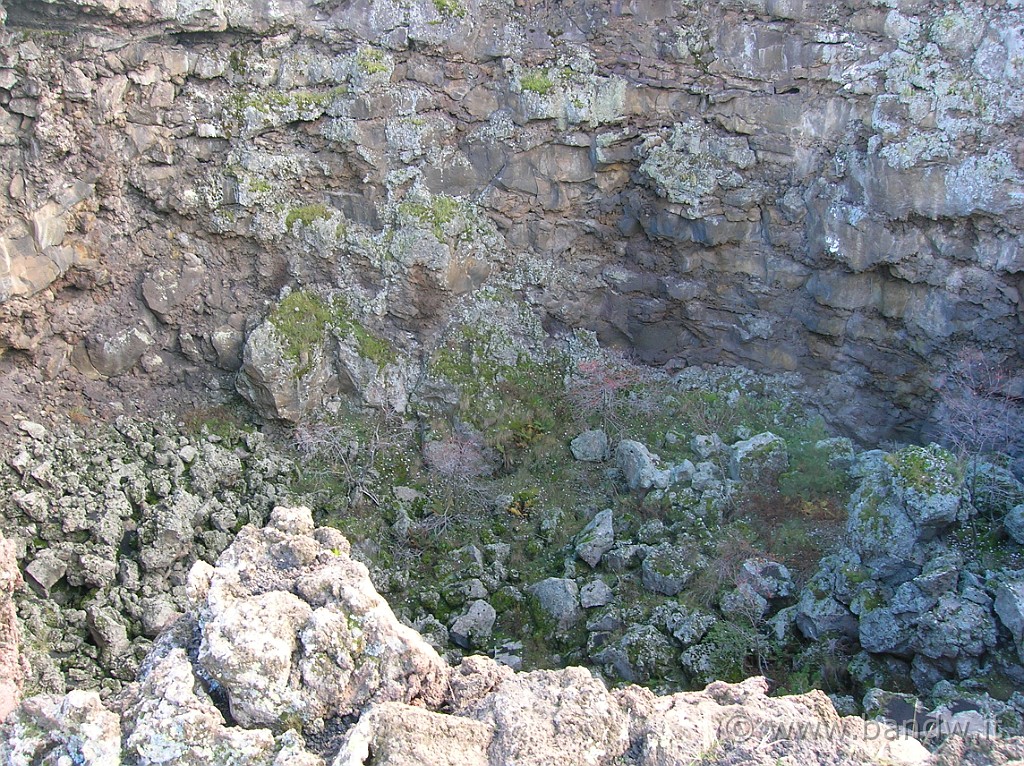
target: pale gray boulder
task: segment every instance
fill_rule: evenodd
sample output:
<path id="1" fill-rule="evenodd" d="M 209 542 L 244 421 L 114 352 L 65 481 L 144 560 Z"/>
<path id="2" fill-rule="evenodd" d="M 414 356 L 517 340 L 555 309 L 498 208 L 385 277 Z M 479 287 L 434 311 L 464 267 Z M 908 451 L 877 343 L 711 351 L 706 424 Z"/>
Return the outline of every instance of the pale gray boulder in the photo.
<path id="1" fill-rule="evenodd" d="M 583 431 L 570 442 L 570 450 L 576 460 L 586 462 L 602 462 L 608 459 L 610 455 L 610 448 L 608 436 L 602 429 Z"/>
<path id="2" fill-rule="evenodd" d="M 121 749 L 122 729 L 118 715 L 107 708 L 96 691 L 74 690 L 64 696 L 42 695 L 26 699 L 6 720 L 0 732 L 0 763 L 13 765 L 43 763 L 52 764 L 75 764 L 79 766 L 114 766 L 121 763 Z"/>
<path id="3" fill-rule="evenodd" d="M 244 725 L 284 729 L 290 720 L 300 720 L 314 728 L 327 718 L 354 713 L 375 702 L 420 700 L 425 704 L 439 705 L 446 695 L 448 668 L 440 657 L 418 634 L 398 621 L 383 598 L 374 590 L 365 566 L 349 557 L 348 541 L 333 529 L 314 529 L 308 508 L 275 508 L 266 529 L 244 528 L 215 567 L 197 562 L 189 576 L 190 601 L 204 628 L 197 659 L 205 671 L 225 690 L 234 717 Z"/>
<path id="4" fill-rule="evenodd" d="M 739 441 L 732 445 L 732 453 L 730 463 L 730 475 L 733 480 L 745 483 L 772 483 L 789 466 L 788 454 L 785 442 L 782 438 L 770 432 L 763 432 L 745 440 Z"/>
<path id="5" fill-rule="evenodd" d="M 478 599 L 471 603 L 467 609 L 455 619 L 449 630 L 449 637 L 455 644 L 466 649 L 480 646 L 491 636 L 496 617 L 495 609 L 486 600 Z"/>
<path id="6" fill-rule="evenodd" d="M 593 568 L 597 566 L 602 556 L 614 547 L 613 513 L 612 509 L 605 509 L 597 514 L 583 529 L 575 538 L 575 549 L 577 556 Z"/>
<path id="7" fill-rule="evenodd" d="M 575 625 L 583 616 L 579 600 L 579 590 L 575 581 L 567 578 L 556 578 L 552 577 L 541 581 L 529 587 L 527 591 L 536 602 L 539 607 L 553 622 L 555 633 L 564 632 Z"/>

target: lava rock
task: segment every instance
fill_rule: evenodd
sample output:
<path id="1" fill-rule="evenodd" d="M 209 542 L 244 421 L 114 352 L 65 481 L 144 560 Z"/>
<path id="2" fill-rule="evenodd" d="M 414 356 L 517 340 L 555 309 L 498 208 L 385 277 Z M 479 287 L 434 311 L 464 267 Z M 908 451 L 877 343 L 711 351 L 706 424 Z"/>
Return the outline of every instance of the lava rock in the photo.
<path id="1" fill-rule="evenodd" d="M 994 609 L 1003 625 L 1009 630 L 1022 661 L 1024 661 L 1024 578 L 1016 577 L 1003 579 L 995 588 L 995 596 Z"/>
<path id="2" fill-rule="evenodd" d="M 614 598 L 614 594 L 612 590 L 603 580 L 597 579 L 583 586 L 580 590 L 580 604 L 585 608 L 594 608 L 608 605 Z"/>
<path id="3" fill-rule="evenodd" d="M 589 430 L 581 433 L 570 442 L 570 448 L 575 460 L 589 462 L 602 462 L 608 459 L 610 455 L 610 446 L 607 434 L 602 430 Z"/>
<path id="4" fill-rule="evenodd" d="M 1008 534 L 1019 544 L 1024 545 L 1024 503 L 1013 507 L 1006 515 L 1004 519 L 1004 526 Z"/>
<path id="5" fill-rule="evenodd" d="M 769 432 L 764 432 L 732 445 L 732 457 L 730 463 L 731 479 L 745 483 L 762 485 L 774 483 L 777 478 L 788 466 L 788 455 L 784 439 Z"/>
<path id="6" fill-rule="evenodd" d="M 605 509 L 597 514 L 576 537 L 575 551 L 578 557 L 592 567 L 596 567 L 604 554 L 611 550 L 614 545 L 613 514 L 612 509 Z"/>
<path id="7" fill-rule="evenodd" d="M 700 568 L 700 563 L 690 552 L 667 543 L 663 543 L 652 548 L 644 559 L 641 569 L 642 584 L 647 590 L 667 596 L 677 595 Z"/>
<path id="8" fill-rule="evenodd" d="M 554 620 L 556 632 L 563 632 L 574 626 L 582 617 L 578 586 L 574 580 L 566 578 L 556 578 L 552 577 L 530 586 L 527 591 L 531 597 L 535 599 L 540 609 Z"/>
<path id="9" fill-rule="evenodd" d="M 466 649 L 481 645 L 491 636 L 496 617 L 496 613 L 493 607 L 485 600 L 479 599 L 472 602 L 467 610 L 456 618 L 449 629 L 449 637 L 457 645 Z"/>

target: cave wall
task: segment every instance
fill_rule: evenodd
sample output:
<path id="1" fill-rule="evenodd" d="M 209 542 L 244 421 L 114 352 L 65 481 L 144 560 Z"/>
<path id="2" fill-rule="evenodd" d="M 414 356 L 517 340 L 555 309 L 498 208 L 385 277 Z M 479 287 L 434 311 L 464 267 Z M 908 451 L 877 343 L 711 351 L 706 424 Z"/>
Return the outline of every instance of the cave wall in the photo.
<path id="1" fill-rule="evenodd" d="M 1024 13 L 1014 4 L 773 0 L 744 2 L 445 0 L 239 3 L 228 0 L 66 0 L 8 3 L 0 43 L 0 363 L 4 409 L 38 399 L 55 405 L 84 390 L 92 403 L 231 391 L 244 340 L 285 286 L 318 285 L 339 289 L 368 325 L 411 354 L 434 341 L 465 294 L 498 285 L 533 304 L 552 333 L 581 326 L 655 364 L 731 363 L 804 373 L 833 415 L 868 440 L 926 424 L 949 357 L 962 347 L 979 348 L 1017 373 L 1021 370 L 1024 201 Z"/>

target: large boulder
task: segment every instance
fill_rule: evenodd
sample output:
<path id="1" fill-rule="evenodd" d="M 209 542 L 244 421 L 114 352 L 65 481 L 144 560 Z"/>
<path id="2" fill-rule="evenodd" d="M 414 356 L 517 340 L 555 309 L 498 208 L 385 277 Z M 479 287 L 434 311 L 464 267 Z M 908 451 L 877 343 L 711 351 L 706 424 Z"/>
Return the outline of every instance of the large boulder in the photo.
<path id="1" fill-rule="evenodd" d="M 173 763 L 182 766 L 200 766 L 211 761 L 219 753 L 229 752 L 241 762 L 269 761 L 275 748 L 274 735 L 267 729 L 245 728 L 227 725 L 222 714 L 198 681 L 191 663 L 182 648 L 160 647 L 148 660 L 138 683 L 127 696 L 125 723 L 125 749 L 143 766 Z"/>
<path id="2" fill-rule="evenodd" d="M 315 729 L 331 718 L 354 714 L 376 701 L 401 701 L 437 705 L 446 697 L 448 666 L 416 632 L 400 623 L 382 597 L 374 590 L 366 567 L 348 556 L 349 544 L 341 534 L 326 527 L 315 530 L 308 508 L 275 508 L 266 529 L 245 528 L 214 567 L 197 562 L 189 576 L 190 599 L 204 629 L 197 653 L 200 666 L 224 691 L 235 719 L 244 726 L 266 726 L 280 731 L 296 720 Z"/>
<path id="3" fill-rule="evenodd" d="M 796 608 L 795 625 L 806 638 L 815 641 L 829 634 L 853 636 L 858 634 L 858 621 L 848 608 L 826 592 L 816 591 L 809 587 L 803 591 Z"/>
<path id="4" fill-rule="evenodd" d="M 958 659 L 966 657 L 978 657 L 996 646 L 997 630 L 992 614 L 991 601 L 982 605 L 953 592 L 940 597 L 934 607 L 918 616 L 915 622 L 915 634 L 910 647 L 916 652 L 928 658 L 938 660 Z"/>
<path id="5" fill-rule="evenodd" d="M 887 461 L 892 468 L 890 481 L 896 501 L 900 503 L 917 529 L 919 538 L 929 539 L 959 519 L 963 520 L 961 486 L 956 459 L 951 453 L 935 445 L 924 447 L 911 446 L 889 455 Z"/>
<path id="6" fill-rule="evenodd" d="M 1024 545 L 1024 502 L 1015 506 L 1008 512 L 1004 518 L 1004 526 L 1008 534 L 1019 544 Z"/>
<path id="7" fill-rule="evenodd" d="M 628 682 L 635 683 L 646 683 L 653 677 L 663 677 L 674 669 L 677 663 L 678 649 L 671 639 L 652 625 L 633 624 L 625 633 L 617 643 L 602 650 L 591 657 L 614 675 Z"/>
<path id="8" fill-rule="evenodd" d="M 73 690 L 64 696 L 42 695 L 26 699 L 9 717 L 0 731 L 0 764 L 79 764 L 83 766 L 108 766 L 121 763 L 121 722 L 117 714 L 106 708 L 95 691 Z"/>
<path id="9" fill-rule="evenodd" d="M 298 423 L 308 408 L 317 404 L 324 393 L 336 385 L 336 376 L 322 342 L 303 349 L 297 359 L 292 359 L 272 322 L 266 321 L 251 332 L 245 341 L 242 364 L 236 379 L 236 390 L 265 417 Z"/>
<path id="10" fill-rule="evenodd" d="M 116 331 L 108 335 L 100 334 L 92 335 L 87 344 L 88 359 L 95 371 L 106 377 L 113 377 L 123 374 L 133 367 L 156 342 L 148 325 L 141 320 L 131 327 Z"/>
<path id="11" fill-rule="evenodd" d="M 602 682 L 582 668 L 569 668 L 561 671 L 537 671 L 519 674 L 503 683 L 491 693 L 461 709 L 461 714 L 493 727 L 494 734 L 489 751 L 491 763 L 539 764 L 543 763 L 576 764 L 595 764 L 620 756 L 628 746 L 628 718 L 614 701 Z"/>
<path id="12" fill-rule="evenodd" d="M 660 458 L 652 453 L 640 442 L 624 439 L 619 442 L 615 454 L 616 464 L 626 481 L 627 486 L 632 490 L 645 490 L 655 488 L 664 489 L 679 481 L 689 480 L 694 474 L 694 465 L 686 459 L 682 463 L 659 469 Z"/>
<path id="13" fill-rule="evenodd" d="M 1005 577 L 996 585 L 994 608 L 997 615 L 1012 637 L 1020 657 L 1024 662 L 1024 575 L 1024 571 L 1013 577 Z"/>
<path id="14" fill-rule="evenodd" d="M 695 763 L 768 765 L 782 763 L 833 764 L 842 765 L 881 763 L 904 766 L 922 765 L 930 758 L 927 749 L 912 737 L 902 737 L 888 725 L 866 728 L 863 720 L 853 717 L 841 718 L 824 692 L 814 691 L 801 696 L 768 697 L 766 679 L 754 677 L 734 685 L 715 680 L 702 692 L 685 692 L 658 698 L 648 690 L 633 686 L 615 692 L 615 699 L 629 712 L 634 726 L 631 733 L 638 762 L 647 766 L 665 766 Z"/>
<path id="15" fill-rule="evenodd" d="M 398 703 L 379 703 L 370 709 L 347 734 L 339 753 L 333 762 L 333 766 L 362 766 L 371 762 L 376 766 L 436 766 L 440 764 L 455 766 L 485 766 L 489 763 L 488 750 L 494 735 L 493 727 L 466 717 L 446 715 Z"/>
<path id="16" fill-rule="evenodd" d="M 860 615 L 859 624 L 859 639 L 861 646 L 869 652 L 882 653 L 906 654 L 913 634 L 913 626 L 911 622 L 903 619 L 890 608 L 881 607 L 867 611 Z"/>
<path id="17" fill-rule="evenodd" d="M 553 622 L 554 632 L 559 633 L 565 632 L 579 622 L 583 614 L 579 600 L 579 590 L 575 581 L 567 578 L 556 578 L 552 577 L 541 581 L 529 587 L 527 591 L 536 604 L 540 612 Z"/>
<path id="18" fill-rule="evenodd" d="M 788 467 L 788 454 L 785 442 L 782 438 L 770 432 L 764 432 L 732 445 L 732 455 L 730 463 L 730 473 L 732 479 L 743 483 L 770 484 Z"/>
<path id="19" fill-rule="evenodd" d="M 918 545 L 919 531 L 902 506 L 894 500 L 886 487 L 869 478 L 864 481 L 851 498 L 849 505 L 849 516 L 846 529 L 847 545 L 859 558 L 862 564 L 869 569 L 875 579 L 908 580 L 920 573 L 923 555 Z"/>
<path id="20" fill-rule="evenodd" d="M 686 549 L 663 542 L 650 550 L 644 559 L 641 568 L 641 578 L 643 586 L 650 591 L 668 596 L 673 596 L 679 593 L 703 565 L 703 560 Z"/>

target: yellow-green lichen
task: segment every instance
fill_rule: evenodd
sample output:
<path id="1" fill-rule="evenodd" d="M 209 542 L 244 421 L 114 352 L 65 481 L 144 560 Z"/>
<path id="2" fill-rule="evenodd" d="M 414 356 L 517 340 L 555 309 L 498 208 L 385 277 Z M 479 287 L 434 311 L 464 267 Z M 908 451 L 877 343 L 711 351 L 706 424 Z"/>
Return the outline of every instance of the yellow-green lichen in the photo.
<path id="1" fill-rule="evenodd" d="M 389 72 L 389 67 L 384 51 L 375 48 L 365 47 L 359 50 L 356 59 L 357 64 L 360 70 L 367 75 L 371 75 Z"/>
<path id="2" fill-rule="evenodd" d="M 467 14 L 467 8 L 458 0 L 433 0 L 434 7 L 440 15 L 446 18 L 464 18 Z"/>
<path id="3" fill-rule="evenodd" d="M 460 201 L 453 197 L 442 194 L 430 198 L 428 202 L 416 201 L 407 201 L 400 204 L 398 210 L 400 217 L 424 224 L 429 225 L 436 238 L 440 241 L 444 241 L 444 226 L 454 220 L 461 207 Z"/>

